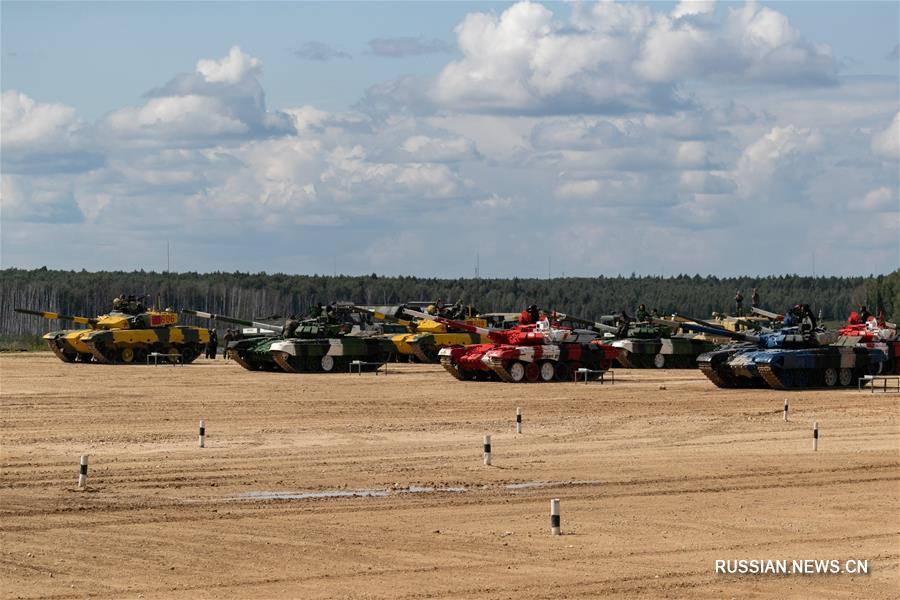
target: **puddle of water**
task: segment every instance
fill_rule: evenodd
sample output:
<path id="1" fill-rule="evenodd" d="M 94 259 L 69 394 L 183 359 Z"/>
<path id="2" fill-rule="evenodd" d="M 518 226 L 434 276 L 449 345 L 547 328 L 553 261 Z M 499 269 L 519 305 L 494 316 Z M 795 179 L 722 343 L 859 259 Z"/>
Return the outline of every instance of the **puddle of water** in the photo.
<path id="1" fill-rule="evenodd" d="M 223 497 L 222 501 L 286 500 L 345 498 L 385 497 L 395 494 L 467 493 L 471 489 L 461 486 L 434 487 L 424 486 L 411 486 L 407 488 L 384 489 L 327 490 L 321 491 L 291 491 L 287 492 L 267 491 L 252 491 L 235 496 Z M 569 481 L 540 481 L 506 484 L 501 487 L 507 490 L 521 490 L 542 488 L 587 485 L 594 485 L 602 483 L 598 480 L 571 480 Z M 488 489 L 492 486 L 477 486 L 477 489 Z"/>
<path id="2" fill-rule="evenodd" d="M 463 493 L 469 491 L 464 487 L 439 487 L 437 488 L 433 487 L 411 486 L 408 488 L 398 490 L 398 493 L 433 493 L 440 492 Z"/>
<path id="3" fill-rule="evenodd" d="M 389 495 L 389 491 L 381 489 L 362 489 L 360 490 L 334 490 L 310 492 L 299 491 L 299 492 L 254 491 L 245 493 L 238 496 L 224 498 L 224 500 L 232 501 L 247 500 L 287 500 L 310 499 L 342 498 L 353 497 L 384 497 Z"/>

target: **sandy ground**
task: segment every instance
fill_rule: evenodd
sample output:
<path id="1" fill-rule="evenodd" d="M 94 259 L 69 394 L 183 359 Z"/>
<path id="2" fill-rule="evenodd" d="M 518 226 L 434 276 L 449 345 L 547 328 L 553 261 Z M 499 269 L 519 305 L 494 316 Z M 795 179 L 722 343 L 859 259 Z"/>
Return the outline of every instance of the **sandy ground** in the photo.
<path id="1" fill-rule="evenodd" d="M 790 422 L 782 421 L 783 392 L 717 390 L 696 371 L 617 371 L 615 385 L 462 383 L 435 366 L 401 365 L 389 375 L 295 375 L 247 372 L 231 362 L 201 360 L 187 367 L 70 365 L 42 353 L 2 356 L 2 476 L 0 480 L 0 584 L 5 598 L 329 598 L 811 597 L 897 598 L 900 586 L 900 397 L 852 390 L 790 393 Z M 869 575 L 716 575 L 716 559 L 868 559 Z M 563 536 L 549 534 L 549 499 L 561 498 Z M 87 490 L 75 489 L 80 454 L 91 455 Z M 493 434 L 493 466 L 482 465 L 482 434 Z M 207 420 L 207 448 L 198 448 L 197 429 L 199 418 Z M 822 427 L 818 453 L 812 451 L 812 421 Z M 513 432 L 516 406 L 524 410 L 523 434 Z"/>

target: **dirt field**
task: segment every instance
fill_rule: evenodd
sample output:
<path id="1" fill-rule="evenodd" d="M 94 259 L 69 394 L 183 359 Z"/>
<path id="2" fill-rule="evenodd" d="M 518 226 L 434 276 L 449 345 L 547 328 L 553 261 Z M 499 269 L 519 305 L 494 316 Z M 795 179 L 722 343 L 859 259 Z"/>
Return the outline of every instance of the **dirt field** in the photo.
<path id="1" fill-rule="evenodd" d="M 900 582 L 900 396 L 829 390 L 797 393 L 718 390 L 696 371 L 617 371 L 615 385 L 462 383 L 435 366 L 401 365 L 387 375 L 295 375 L 247 372 L 231 362 L 201 360 L 187 367 L 69 365 L 42 353 L 2 356 L 2 476 L 0 480 L 0 583 L 4 598 L 87 598 L 344 598 L 817 597 L 897 598 Z M 868 559 L 869 575 L 716 575 L 716 559 Z M 549 499 L 561 498 L 563 536 L 549 534 Z M 75 491 L 79 454 L 91 455 L 87 490 Z M 482 434 L 493 434 L 493 466 L 482 465 Z M 197 429 L 199 418 L 207 421 L 207 448 L 198 448 Z M 523 434 L 514 434 L 515 407 L 523 408 Z M 820 423 L 819 452 L 812 452 L 811 425 Z M 791 402 L 790 422 L 782 421 L 783 398 Z"/>

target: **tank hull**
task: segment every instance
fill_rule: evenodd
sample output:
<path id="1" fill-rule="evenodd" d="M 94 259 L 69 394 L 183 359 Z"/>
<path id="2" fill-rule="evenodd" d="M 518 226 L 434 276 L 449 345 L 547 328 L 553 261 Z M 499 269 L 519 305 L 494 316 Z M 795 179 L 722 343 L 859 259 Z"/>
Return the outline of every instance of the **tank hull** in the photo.
<path id="1" fill-rule="evenodd" d="M 90 351 L 95 361 L 106 364 L 144 363 L 149 353 L 178 354 L 180 361 L 186 364 L 192 362 L 201 355 L 209 340 L 209 333 L 207 329 L 188 326 L 172 326 L 146 329 L 93 330 L 82 336 L 81 340 Z"/>
<path id="2" fill-rule="evenodd" d="M 702 372 L 718 387 L 763 387 L 786 390 L 853 386 L 864 375 L 879 373 L 888 361 L 888 355 L 881 349 L 858 346 L 827 345 L 809 348 L 791 349 L 726 348 L 707 353 L 697 359 Z"/>
<path id="3" fill-rule="evenodd" d="M 582 368 L 598 371 L 610 368 L 617 354 L 616 350 L 606 345 L 586 342 L 530 345 L 496 344 L 481 344 L 444 348 L 439 353 L 441 363 L 448 372 L 456 378 L 463 381 L 489 380 L 513 383 L 571 381 L 577 369 Z M 600 374 L 594 373 L 588 376 L 595 378 Z"/>
<path id="4" fill-rule="evenodd" d="M 361 366 L 361 370 L 375 370 L 387 361 L 391 356 L 393 347 L 389 340 L 378 337 L 365 337 L 346 336 L 337 338 L 311 339 L 288 339 L 271 343 L 270 352 L 273 359 L 284 371 L 292 373 L 321 372 L 347 372 L 350 363 L 356 360 L 369 363 Z"/>
<path id="5" fill-rule="evenodd" d="M 713 342 L 689 337 L 673 337 L 669 338 L 643 339 L 628 339 L 618 340 L 608 343 L 618 349 L 617 362 L 625 368 L 676 368 L 680 369 L 693 368 L 697 366 L 697 357 L 712 350 L 718 345 Z"/>
<path id="6" fill-rule="evenodd" d="M 90 362 L 94 359 L 91 350 L 82 340 L 84 336 L 95 330 L 89 329 L 78 329 L 74 330 L 65 330 L 50 332 L 46 334 L 42 337 L 47 344 L 50 350 L 61 360 L 65 362 Z"/>
<path id="7" fill-rule="evenodd" d="M 434 363 L 439 362 L 439 351 L 446 347 L 485 343 L 490 342 L 487 338 L 478 334 L 462 332 L 456 333 L 429 333 L 417 333 L 393 336 L 392 341 L 396 348 L 398 356 L 410 356 L 423 363 Z"/>
<path id="8" fill-rule="evenodd" d="M 283 339 L 277 336 L 263 336 L 242 339 L 229 342 L 226 348 L 229 357 L 242 367 L 252 371 L 273 371 L 280 372 L 285 371 L 274 359 L 270 351 L 272 344 Z"/>

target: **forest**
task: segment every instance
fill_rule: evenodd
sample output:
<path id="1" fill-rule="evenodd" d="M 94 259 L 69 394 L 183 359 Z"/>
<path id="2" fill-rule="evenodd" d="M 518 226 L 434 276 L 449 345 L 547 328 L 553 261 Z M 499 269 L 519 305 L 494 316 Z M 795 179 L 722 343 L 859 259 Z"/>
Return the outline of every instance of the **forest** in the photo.
<path id="1" fill-rule="evenodd" d="M 120 294 L 147 295 L 146 302 L 176 309 L 193 309 L 246 318 L 303 315 L 317 302 L 345 301 L 373 305 L 392 305 L 412 301 L 465 302 L 484 312 L 517 312 L 531 303 L 590 319 L 624 310 L 632 314 L 639 303 L 663 313 L 678 313 L 704 318 L 714 311 L 733 313 L 735 292 L 741 290 L 749 307 L 752 288 L 758 289 L 761 307 L 780 312 L 797 303 L 807 303 L 827 321 L 843 321 L 851 311 L 864 304 L 874 313 L 881 309 L 890 321 L 900 308 L 900 269 L 889 274 L 864 277 L 814 277 L 793 275 L 730 277 L 680 275 L 675 277 L 635 276 L 535 279 L 438 279 L 409 276 L 383 277 L 376 274 L 361 276 L 288 275 L 279 273 L 109 272 L 66 271 L 43 268 L 27 270 L 0 269 L 0 335 L 5 340 L 28 340 L 48 331 L 69 326 L 12 311 L 15 306 L 73 315 L 96 316 L 110 311 L 112 299 Z M 185 319 L 188 324 L 206 325 L 205 321 Z"/>

